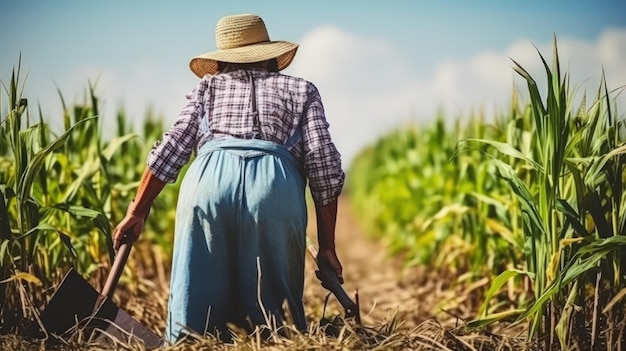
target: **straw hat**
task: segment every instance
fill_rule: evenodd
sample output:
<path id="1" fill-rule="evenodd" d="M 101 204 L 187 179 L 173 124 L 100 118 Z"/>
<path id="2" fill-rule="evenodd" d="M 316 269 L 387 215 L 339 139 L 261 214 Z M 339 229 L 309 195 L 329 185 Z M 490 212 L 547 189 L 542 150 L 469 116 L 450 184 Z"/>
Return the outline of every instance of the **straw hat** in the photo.
<path id="1" fill-rule="evenodd" d="M 295 55 L 298 45 L 285 41 L 270 41 L 264 21 L 258 16 L 250 14 L 225 16 L 216 23 L 216 41 L 218 50 L 194 57 L 190 62 L 190 68 L 195 75 L 201 78 L 208 74 L 216 74 L 218 70 L 218 61 L 232 63 L 251 63 L 276 58 L 279 71 L 288 67 Z"/>

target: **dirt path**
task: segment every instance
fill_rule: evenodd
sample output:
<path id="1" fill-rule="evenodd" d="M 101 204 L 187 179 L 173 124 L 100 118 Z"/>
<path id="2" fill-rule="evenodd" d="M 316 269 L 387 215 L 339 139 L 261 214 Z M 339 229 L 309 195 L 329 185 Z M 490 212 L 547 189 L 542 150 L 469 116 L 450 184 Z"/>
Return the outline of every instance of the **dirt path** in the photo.
<path id="1" fill-rule="evenodd" d="M 363 325 L 373 327 L 385 325 L 396 315 L 401 328 L 412 328 L 429 319 L 433 319 L 445 327 L 457 325 L 464 320 L 469 320 L 474 316 L 481 302 L 481 292 L 486 288 L 487 280 L 470 285 L 456 282 L 460 273 L 452 274 L 442 269 L 427 269 L 423 267 L 404 268 L 402 257 L 389 255 L 383 243 L 365 235 L 351 207 L 349 199 L 341 197 L 339 204 L 336 234 L 337 251 L 343 267 L 346 292 L 353 297 L 358 287 L 360 308 Z M 162 271 L 153 278 L 132 280 L 138 285 L 121 287 L 123 291 L 116 294 L 121 298 L 120 305 L 128 312 L 135 316 L 142 316 L 140 322 L 151 327 L 155 330 L 164 330 L 168 285 L 168 272 Z M 307 255 L 304 298 L 305 310 L 311 323 L 319 322 L 327 291 L 321 286 L 314 273 L 315 262 Z M 332 297 L 326 310 L 326 318 L 345 314 L 337 300 Z M 315 209 L 309 208 L 309 237 L 316 241 Z M 149 260 L 138 260 L 144 264 L 158 267 L 162 258 L 155 257 L 155 263 L 151 264 Z M 146 294 L 154 297 L 146 300 Z M 154 298 L 155 292 L 158 298 Z"/>
<path id="2" fill-rule="evenodd" d="M 427 319 L 436 318 L 441 324 L 454 323 L 456 319 L 450 313 L 460 317 L 468 317 L 471 308 L 476 307 L 476 301 L 467 301 L 471 294 L 458 295 L 456 291 L 450 291 L 452 277 L 443 275 L 439 272 L 428 271 L 420 267 L 404 268 L 401 256 L 390 257 L 383 243 L 365 235 L 350 205 L 349 199 L 340 198 L 336 234 L 336 243 L 338 255 L 342 263 L 345 283 L 344 288 L 353 297 L 358 287 L 361 314 L 364 325 L 375 326 L 383 324 L 397 313 L 400 321 L 407 327 L 413 327 Z M 305 292 L 305 304 L 323 300 L 327 292 L 320 285 L 313 272 L 314 262 L 309 259 L 306 273 Z M 310 212 L 308 235 L 316 239 L 315 211 Z M 335 299 L 331 298 L 330 305 L 334 314 L 343 314 L 341 307 Z M 470 303 L 475 306 L 463 308 L 461 303 Z"/>

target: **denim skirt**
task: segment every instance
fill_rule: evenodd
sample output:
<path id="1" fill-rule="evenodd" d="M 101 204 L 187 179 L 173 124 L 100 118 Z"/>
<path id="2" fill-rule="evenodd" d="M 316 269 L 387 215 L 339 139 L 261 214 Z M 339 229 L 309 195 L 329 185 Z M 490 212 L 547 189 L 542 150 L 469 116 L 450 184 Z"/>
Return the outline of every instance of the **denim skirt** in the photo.
<path id="1" fill-rule="evenodd" d="M 257 139 L 247 140 L 234 138 L 207 142 L 202 146 L 182 181 L 176 212 L 175 233 L 167 323 L 164 339 L 172 343 L 189 334 L 218 334 L 222 338 L 227 337 L 229 323 L 251 330 L 258 325 L 280 326 L 287 318 L 301 330 L 307 329 L 302 301 L 304 278 L 305 250 L 307 215 L 305 199 L 305 179 L 297 162 L 283 145 Z"/>

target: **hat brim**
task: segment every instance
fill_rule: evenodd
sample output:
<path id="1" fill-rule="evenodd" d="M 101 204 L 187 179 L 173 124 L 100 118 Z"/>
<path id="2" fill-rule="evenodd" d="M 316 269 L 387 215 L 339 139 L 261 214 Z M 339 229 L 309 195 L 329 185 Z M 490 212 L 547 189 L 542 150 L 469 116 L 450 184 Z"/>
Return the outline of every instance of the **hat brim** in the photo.
<path id="1" fill-rule="evenodd" d="M 236 48 L 220 50 L 199 55 L 191 59 L 189 65 L 192 72 L 197 76 L 201 78 L 208 74 L 213 75 L 218 72 L 218 62 L 237 63 L 250 63 L 263 61 L 276 58 L 279 72 L 289 66 L 295 56 L 298 45 L 287 41 L 270 41 Z"/>

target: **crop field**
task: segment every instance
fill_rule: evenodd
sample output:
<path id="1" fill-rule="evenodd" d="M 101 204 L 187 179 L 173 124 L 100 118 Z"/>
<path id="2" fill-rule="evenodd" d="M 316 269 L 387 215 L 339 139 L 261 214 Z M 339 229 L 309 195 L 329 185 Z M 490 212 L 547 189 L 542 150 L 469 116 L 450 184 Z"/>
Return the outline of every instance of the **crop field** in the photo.
<path id="1" fill-rule="evenodd" d="M 430 124 L 401 126 L 362 150 L 347 170 L 347 185 L 340 199 L 337 229 L 337 251 L 344 267 L 345 290 L 360 303 L 361 323 L 345 318 L 343 308 L 315 278 L 313 259 L 307 258 L 304 300 L 310 330 L 302 334 L 288 324 L 269 331 L 258 330 L 251 334 L 235 330 L 234 343 L 224 344 L 209 336 L 198 336 L 180 344 L 160 347 L 165 350 L 487 350 L 626 350 L 626 127 L 623 113 L 613 100 L 622 90 L 608 91 L 604 79 L 596 90 L 577 94 L 567 72 L 562 71 L 555 39 L 553 56 L 536 55 L 544 63 L 545 75 L 534 77 L 512 60 L 513 70 L 526 82 L 526 93 L 513 92 L 509 108 L 488 122 L 480 112 L 456 121 L 438 115 Z M 53 132 L 46 117 L 22 95 L 25 79 L 18 62 L 9 82 L 2 82 L 0 134 L 0 345 L 9 350 L 89 350 L 108 349 L 87 333 L 34 338 L 29 332 L 71 266 L 98 291 L 103 287 L 114 256 L 111 234 L 133 197 L 151 146 L 167 128 L 159 118 L 148 113 L 140 129 L 131 127 L 130 117 L 120 110 L 114 136 L 105 139 L 98 110 L 100 102 L 93 86 L 88 86 L 85 101 L 62 105 L 63 132 Z M 154 204 L 141 238 L 134 245 L 113 299 L 118 306 L 160 336 L 165 328 L 175 212 L 179 183 L 168 184 Z M 144 350 L 141 344 L 118 339 L 116 349 Z M 309 212 L 308 237 L 315 238 L 315 213 Z"/>

